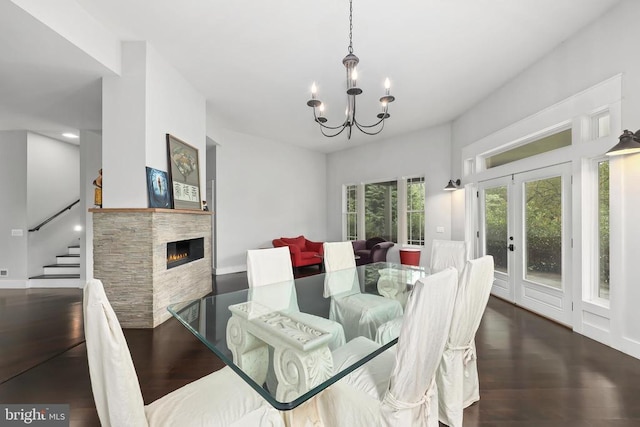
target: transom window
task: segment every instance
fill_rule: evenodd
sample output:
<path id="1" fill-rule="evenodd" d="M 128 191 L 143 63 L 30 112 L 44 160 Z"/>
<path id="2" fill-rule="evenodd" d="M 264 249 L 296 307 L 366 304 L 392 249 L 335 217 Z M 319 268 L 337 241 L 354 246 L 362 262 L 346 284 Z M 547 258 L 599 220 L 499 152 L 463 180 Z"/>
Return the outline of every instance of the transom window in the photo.
<path id="1" fill-rule="evenodd" d="M 533 156 L 571 145 L 571 128 L 561 131 L 527 143 L 491 156 L 485 158 L 485 163 L 486 169 L 489 169 Z"/>

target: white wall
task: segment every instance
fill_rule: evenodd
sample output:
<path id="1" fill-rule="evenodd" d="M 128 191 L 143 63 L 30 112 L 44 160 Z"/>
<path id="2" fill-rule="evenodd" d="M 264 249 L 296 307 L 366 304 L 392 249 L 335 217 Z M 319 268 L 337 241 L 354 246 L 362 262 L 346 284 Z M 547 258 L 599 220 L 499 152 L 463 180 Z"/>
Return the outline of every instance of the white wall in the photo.
<path id="1" fill-rule="evenodd" d="M 7 287 L 25 287 L 27 276 L 27 236 L 28 232 L 27 213 L 27 133 L 23 131 L 1 131 L 0 137 L 0 182 L 4 183 L 0 188 L 0 269 L 8 269 L 8 277 L 0 277 L 0 288 Z M 24 235 L 12 237 L 11 230 L 21 230 Z"/>
<path id="2" fill-rule="evenodd" d="M 463 159 L 461 155 L 462 148 L 476 141 L 615 75 L 622 74 L 622 127 L 634 130 L 640 128 L 640 58 L 633 54 L 637 46 L 637 34 L 624 29 L 634 28 L 640 9 L 640 2 L 627 0 L 565 42 L 455 121 L 452 126 L 453 151 L 452 155 L 454 175 L 460 175 Z M 640 155 L 622 158 L 624 172 L 621 187 L 616 189 L 621 195 L 624 206 L 618 235 L 612 235 L 612 246 L 621 246 L 623 268 L 615 273 L 619 278 L 617 285 L 612 283 L 611 306 L 612 317 L 611 322 L 612 346 L 640 358 L 640 311 L 636 307 L 640 297 L 640 288 L 637 284 L 640 273 L 640 264 L 636 259 L 640 249 L 640 225 L 637 221 L 637 212 L 640 207 L 640 193 L 637 186 L 640 176 Z M 456 234 L 465 225 L 456 220 Z M 611 135 L 611 147 L 616 143 L 617 135 Z M 453 211 L 464 208 L 462 203 L 457 203 Z"/>
<path id="3" fill-rule="evenodd" d="M 452 177 L 450 171 L 451 158 L 449 125 L 442 125 L 391 139 L 343 150 L 329 154 L 327 162 L 327 188 L 328 240 L 337 241 L 342 240 L 342 186 L 348 184 L 365 183 L 421 175 L 425 176 L 426 197 L 425 244 L 420 263 L 427 266 L 432 239 L 451 239 L 451 193 L 442 190 Z M 388 254 L 388 261 L 399 261 L 398 248 L 394 247 Z M 435 233 L 438 226 L 444 227 L 445 233 Z"/>
<path id="4" fill-rule="evenodd" d="M 102 166 L 101 154 L 102 152 L 102 138 L 100 134 L 90 131 L 80 131 L 80 154 L 81 158 L 80 171 L 80 211 L 84 218 L 83 229 L 81 233 L 81 258 L 80 262 L 81 266 L 80 281 L 81 285 L 89 279 L 93 278 L 93 218 L 92 213 L 88 212 L 88 208 L 94 208 L 95 194 L 95 187 L 92 182 L 97 178 L 99 170 Z"/>
<path id="5" fill-rule="evenodd" d="M 246 250 L 264 247 L 271 247 L 273 238 L 304 235 L 311 240 L 325 240 L 327 222 L 326 193 L 326 155 L 280 143 L 218 128 L 210 124 L 207 135 L 219 144 L 216 148 L 216 185 L 217 257 L 216 275 L 246 270 Z"/>
<path id="6" fill-rule="evenodd" d="M 28 133 L 27 140 L 27 221 L 29 229 L 36 226 L 73 202 L 80 198 L 80 184 L 79 180 L 80 160 L 79 146 L 33 133 Z M 74 227 L 83 223 L 80 206 L 75 206 L 50 222 L 39 230 L 28 234 L 28 269 L 27 273 L 29 277 L 43 274 L 42 266 L 55 263 L 55 256 L 67 253 L 67 247 L 79 243 L 80 232 L 74 231 Z"/>
<path id="7" fill-rule="evenodd" d="M 200 182 L 202 186 L 205 178 L 206 134 L 206 107 L 204 98 L 170 65 L 162 59 L 147 42 L 124 42 L 122 49 L 122 76 L 103 78 L 103 208 L 144 208 L 148 206 L 145 166 L 168 171 L 166 136 L 168 132 L 199 150 Z"/>

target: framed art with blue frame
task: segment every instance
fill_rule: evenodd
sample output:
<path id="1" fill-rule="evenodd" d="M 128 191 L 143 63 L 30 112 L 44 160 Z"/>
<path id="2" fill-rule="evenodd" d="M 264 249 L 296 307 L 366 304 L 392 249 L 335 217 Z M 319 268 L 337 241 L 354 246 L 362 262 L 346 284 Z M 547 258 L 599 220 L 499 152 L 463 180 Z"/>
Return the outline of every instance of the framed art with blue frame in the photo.
<path id="1" fill-rule="evenodd" d="M 172 204 L 171 193 L 169 187 L 169 182 L 167 172 L 152 168 L 146 167 L 148 199 L 148 208 L 163 208 L 172 209 Z"/>

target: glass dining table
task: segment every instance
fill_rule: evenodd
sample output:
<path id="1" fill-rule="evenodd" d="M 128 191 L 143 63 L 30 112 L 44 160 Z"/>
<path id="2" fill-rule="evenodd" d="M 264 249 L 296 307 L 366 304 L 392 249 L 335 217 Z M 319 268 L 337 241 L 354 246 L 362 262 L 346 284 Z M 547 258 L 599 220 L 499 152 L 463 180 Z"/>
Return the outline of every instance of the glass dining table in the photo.
<path id="1" fill-rule="evenodd" d="M 297 407 L 397 343 L 397 338 L 348 359 L 349 363 L 335 366 L 332 354 L 336 347 L 358 336 L 364 336 L 375 341 L 375 330 L 381 323 L 401 316 L 409 294 L 418 279 L 427 275 L 428 271 L 422 267 L 380 262 L 296 279 L 292 281 L 236 291 L 173 304 L 168 307 L 169 312 L 277 410 L 287 411 Z"/>

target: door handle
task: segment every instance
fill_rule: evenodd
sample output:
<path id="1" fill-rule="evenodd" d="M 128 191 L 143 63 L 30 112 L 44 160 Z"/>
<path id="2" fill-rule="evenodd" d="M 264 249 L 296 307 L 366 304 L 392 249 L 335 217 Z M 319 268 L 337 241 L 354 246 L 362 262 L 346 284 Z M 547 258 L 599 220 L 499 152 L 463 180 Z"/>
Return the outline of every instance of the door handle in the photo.
<path id="1" fill-rule="evenodd" d="M 514 245 L 513 244 L 509 244 L 507 248 L 511 251 L 514 251 L 515 249 Z"/>

